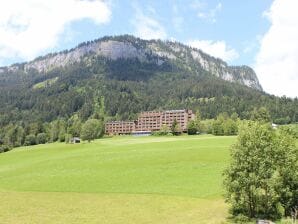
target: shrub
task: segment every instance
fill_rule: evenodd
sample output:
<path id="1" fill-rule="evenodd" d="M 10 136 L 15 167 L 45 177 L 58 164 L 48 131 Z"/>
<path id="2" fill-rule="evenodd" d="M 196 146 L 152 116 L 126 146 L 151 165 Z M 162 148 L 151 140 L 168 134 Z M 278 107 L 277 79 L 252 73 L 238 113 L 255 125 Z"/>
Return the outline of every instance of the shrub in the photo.
<path id="1" fill-rule="evenodd" d="M 90 141 L 100 137 L 101 136 L 102 136 L 103 125 L 102 124 L 99 120 L 95 119 L 89 119 L 84 123 L 82 127 L 81 136 L 82 140 L 88 140 L 89 143 Z"/>
<path id="2" fill-rule="evenodd" d="M 172 124 L 171 126 L 171 130 L 172 134 L 177 136 L 180 135 L 181 135 L 182 131 L 181 132 L 181 128 L 178 123 L 176 119 L 175 119 Z"/>
<path id="3" fill-rule="evenodd" d="M 66 144 L 71 142 L 69 141 L 71 140 L 73 136 L 70 134 L 66 134 L 65 137 L 65 142 Z"/>
<path id="4" fill-rule="evenodd" d="M 47 141 L 47 137 L 45 133 L 40 133 L 36 136 L 36 140 L 37 144 L 45 144 Z"/>
<path id="5" fill-rule="evenodd" d="M 161 129 L 158 131 L 153 132 L 152 135 L 155 136 L 165 136 L 171 134 L 170 131 L 170 130 L 167 125 L 162 125 Z"/>
<path id="6" fill-rule="evenodd" d="M 198 128 L 196 122 L 193 120 L 192 120 L 188 123 L 187 127 L 187 131 L 188 135 L 193 135 L 197 134 L 198 130 Z"/>
<path id="7" fill-rule="evenodd" d="M 27 136 L 26 135 L 24 146 L 25 144 L 25 146 L 36 145 L 36 139 L 35 135 L 31 134 Z"/>
<path id="8" fill-rule="evenodd" d="M 11 147 L 7 145 L 3 145 L 1 146 L 0 147 L 0 153 L 7 152 L 11 150 Z"/>
<path id="9" fill-rule="evenodd" d="M 64 132 L 60 132 L 62 133 L 59 133 L 59 139 L 58 137 L 59 142 L 65 142 L 66 134 Z"/>

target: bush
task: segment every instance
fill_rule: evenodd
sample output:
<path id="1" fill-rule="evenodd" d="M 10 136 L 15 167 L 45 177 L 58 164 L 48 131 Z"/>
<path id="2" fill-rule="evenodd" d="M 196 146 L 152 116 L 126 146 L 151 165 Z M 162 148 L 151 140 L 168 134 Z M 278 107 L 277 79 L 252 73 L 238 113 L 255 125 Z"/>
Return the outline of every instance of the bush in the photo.
<path id="1" fill-rule="evenodd" d="M 200 123 L 199 131 L 202 133 L 212 134 L 212 130 L 213 132 L 212 128 L 213 120 L 202 120 Z"/>
<path id="2" fill-rule="evenodd" d="M 172 136 L 173 134 L 169 132 L 157 131 L 154 132 L 153 131 L 151 135 L 154 136 Z"/>
<path id="3" fill-rule="evenodd" d="M 155 136 L 164 136 L 172 134 L 170 132 L 170 130 L 167 125 L 162 125 L 161 129 L 158 131 L 153 132 L 152 135 Z"/>
<path id="4" fill-rule="evenodd" d="M 3 145 L 1 146 L 0 147 L 0 153 L 7 152 L 11 150 L 11 147 L 7 145 Z"/>
<path id="5" fill-rule="evenodd" d="M 66 134 L 65 137 L 65 142 L 66 144 L 70 143 L 70 139 L 71 140 L 73 136 L 70 134 Z"/>
<path id="6" fill-rule="evenodd" d="M 242 224 L 244 223 L 248 223 L 252 222 L 252 219 L 251 219 L 246 216 L 240 214 L 234 217 L 232 217 L 230 221 L 233 223 L 238 223 Z"/>
<path id="7" fill-rule="evenodd" d="M 274 120 L 274 123 L 281 125 L 285 124 L 289 124 L 291 121 L 290 117 L 288 116 L 283 118 L 278 118 Z"/>
<path id="8" fill-rule="evenodd" d="M 58 137 L 59 142 L 65 142 L 65 140 L 66 134 L 64 132 L 60 132 L 62 133 L 59 133 L 59 139 Z"/>
<path id="9" fill-rule="evenodd" d="M 47 141 L 47 137 L 45 133 L 39 133 L 36 138 L 37 145 L 38 144 L 45 144 Z"/>
<path id="10" fill-rule="evenodd" d="M 102 124 L 99 120 L 95 119 L 89 119 L 84 123 L 82 127 L 81 136 L 82 140 L 88 140 L 89 143 L 90 141 L 100 137 L 101 136 L 102 136 L 103 125 Z"/>
<path id="11" fill-rule="evenodd" d="M 213 121 L 212 126 L 212 134 L 221 136 L 224 135 L 236 135 L 238 131 L 238 129 L 237 120 L 229 118 L 230 117 L 226 114 L 221 114 Z"/>
<path id="12" fill-rule="evenodd" d="M 192 120 L 188 123 L 187 127 L 187 131 L 188 135 L 193 135 L 197 134 L 198 130 L 198 128 L 196 122 L 193 120 Z"/>
<path id="13" fill-rule="evenodd" d="M 177 136 L 182 134 L 182 132 L 181 128 L 178 123 L 176 119 L 175 119 L 172 124 L 171 126 L 171 130 L 172 134 Z"/>
<path id="14" fill-rule="evenodd" d="M 36 145 L 36 139 L 35 135 L 31 134 L 27 136 L 26 135 L 24 146 L 25 144 L 25 146 Z"/>

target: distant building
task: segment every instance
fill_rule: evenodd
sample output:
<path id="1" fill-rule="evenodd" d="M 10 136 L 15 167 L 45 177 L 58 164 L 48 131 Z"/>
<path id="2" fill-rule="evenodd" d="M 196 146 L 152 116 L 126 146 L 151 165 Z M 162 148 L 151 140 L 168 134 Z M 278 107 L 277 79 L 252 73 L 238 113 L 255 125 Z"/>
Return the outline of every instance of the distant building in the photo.
<path id="1" fill-rule="evenodd" d="M 162 116 L 163 112 L 157 111 L 149 111 L 145 112 L 141 112 L 136 122 L 136 131 L 156 131 L 160 130 L 162 123 Z"/>
<path id="2" fill-rule="evenodd" d="M 159 131 L 165 124 L 169 129 L 175 120 L 176 120 L 182 131 L 186 132 L 187 128 L 187 123 L 195 118 L 195 116 L 191 110 L 167 110 L 165 111 L 151 111 L 141 112 L 137 120 L 135 121 L 113 121 L 105 123 L 105 133 L 111 135 L 125 134 L 129 134 L 133 133 L 135 135 L 145 133 L 150 133 L 154 131 Z"/>
<path id="3" fill-rule="evenodd" d="M 107 122 L 105 125 L 105 133 L 111 135 L 125 134 L 129 134 L 133 132 L 135 129 L 135 122 L 131 121 L 110 121 L 112 122 Z"/>
<path id="4" fill-rule="evenodd" d="M 272 222 L 269 220 L 257 220 L 257 222 L 255 223 L 260 224 L 274 224 L 274 222 Z"/>

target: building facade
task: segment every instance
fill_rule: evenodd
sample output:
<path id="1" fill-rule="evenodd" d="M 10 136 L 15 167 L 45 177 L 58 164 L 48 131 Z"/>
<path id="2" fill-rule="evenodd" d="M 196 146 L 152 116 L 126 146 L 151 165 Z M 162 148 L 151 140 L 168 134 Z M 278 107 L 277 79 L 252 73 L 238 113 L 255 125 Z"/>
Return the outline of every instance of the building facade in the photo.
<path id="1" fill-rule="evenodd" d="M 135 133 L 150 132 L 159 131 L 163 126 L 167 126 L 170 129 L 174 121 L 176 120 L 181 130 L 185 132 L 187 129 L 187 125 L 189 121 L 194 119 L 196 117 L 191 110 L 167 110 L 165 111 L 151 111 L 141 112 L 136 121 L 113 121 L 105 123 L 105 133 L 109 135 L 128 134 Z"/>
<path id="2" fill-rule="evenodd" d="M 111 135 L 125 134 L 129 134 L 135 131 L 135 123 L 132 121 L 110 121 L 112 122 L 107 122 L 105 125 L 105 133 Z"/>
<path id="3" fill-rule="evenodd" d="M 160 130 L 162 123 L 161 116 L 162 118 L 162 112 L 156 111 L 149 111 L 145 112 L 141 112 L 136 122 L 136 131 L 156 131 Z"/>

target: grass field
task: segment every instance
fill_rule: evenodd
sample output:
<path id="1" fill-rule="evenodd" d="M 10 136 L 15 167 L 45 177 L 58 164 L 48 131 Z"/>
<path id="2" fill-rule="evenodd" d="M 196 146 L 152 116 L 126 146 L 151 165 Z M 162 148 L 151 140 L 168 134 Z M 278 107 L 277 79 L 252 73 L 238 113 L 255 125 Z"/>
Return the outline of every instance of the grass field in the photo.
<path id="1" fill-rule="evenodd" d="M 223 223 L 227 214 L 227 207 L 222 198 L 222 171 L 227 165 L 229 158 L 229 147 L 235 141 L 235 137 L 218 137 L 204 135 L 200 136 L 158 137 L 131 137 L 127 136 L 101 139 L 91 143 L 85 143 L 74 145 L 69 145 L 58 143 L 19 148 L 6 153 L 0 154 L 0 224 L 13 223 L 106 223 L 136 223 L 140 224 L 147 223 Z"/>

